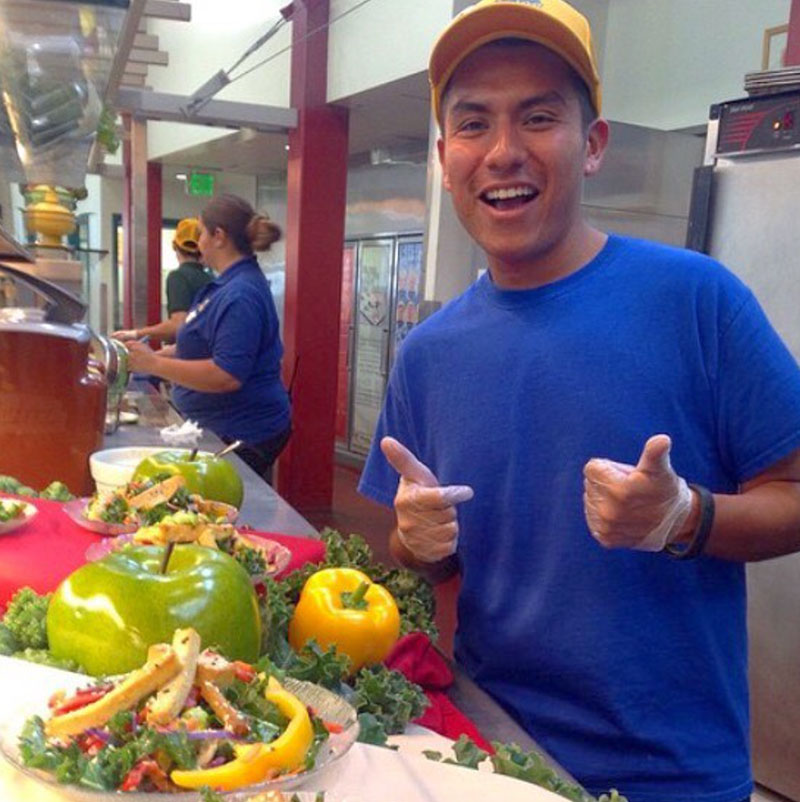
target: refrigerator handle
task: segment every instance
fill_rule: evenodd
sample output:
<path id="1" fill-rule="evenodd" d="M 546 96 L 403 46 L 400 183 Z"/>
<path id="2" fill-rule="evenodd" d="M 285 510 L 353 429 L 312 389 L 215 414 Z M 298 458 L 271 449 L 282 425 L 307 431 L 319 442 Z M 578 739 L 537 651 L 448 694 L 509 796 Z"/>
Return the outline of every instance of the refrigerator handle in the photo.
<path id="1" fill-rule="evenodd" d="M 708 245 L 713 184 L 714 165 L 706 165 L 695 168 L 693 178 L 686 241 L 685 248 L 703 253 L 708 253 Z"/>

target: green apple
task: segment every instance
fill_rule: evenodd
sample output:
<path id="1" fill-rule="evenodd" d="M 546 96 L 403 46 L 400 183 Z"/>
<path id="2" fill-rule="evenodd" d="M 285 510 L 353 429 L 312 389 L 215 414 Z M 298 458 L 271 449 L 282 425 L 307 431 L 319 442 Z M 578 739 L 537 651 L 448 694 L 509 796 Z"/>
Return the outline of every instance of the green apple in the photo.
<path id="1" fill-rule="evenodd" d="M 50 650 L 54 656 L 75 660 L 93 675 L 119 674 L 137 668 L 145 662 L 148 646 L 155 643 L 171 642 L 174 629 L 190 626 L 199 632 L 203 647 L 213 647 L 229 658 L 252 662 L 258 657 L 261 634 L 258 604 L 251 580 L 242 566 L 224 552 L 192 544 L 177 544 L 171 556 L 165 574 L 160 573 L 164 546 L 133 546 L 81 566 L 59 585 L 49 604 L 46 623 Z"/>
<path id="2" fill-rule="evenodd" d="M 234 467 L 223 458 L 217 458 L 210 454 L 198 454 L 191 458 L 191 452 L 184 450 L 173 450 L 155 453 L 141 461 L 133 473 L 133 481 L 145 480 L 157 476 L 181 474 L 185 479 L 188 492 L 198 494 L 207 499 L 220 501 L 241 508 L 244 492 L 242 480 Z"/>

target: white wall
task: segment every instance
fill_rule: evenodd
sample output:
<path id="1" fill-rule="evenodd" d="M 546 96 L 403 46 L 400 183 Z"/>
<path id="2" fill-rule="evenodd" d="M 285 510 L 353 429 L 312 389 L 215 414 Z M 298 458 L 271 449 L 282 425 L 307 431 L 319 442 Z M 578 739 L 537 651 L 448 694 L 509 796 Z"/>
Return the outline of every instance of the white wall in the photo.
<path id="1" fill-rule="evenodd" d="M 602 75 L 604 86 L 604 115 L 611 119 L 664 129 L 675 129 L 706 123 L 710 103 L 744 96 L 744 73 L 761 69 L 763 29 L 788 23 L 791 0 L 651 0 L 610 0 Z"/>
<path id="2" fill-rule="evenodd" d="M 426 69 L 429 52 L 439 30 L 445 26 L 452 16 L 452 0 L 375 0 L 355 9 L 361 0 L 331 0 L 330 15 L 333 21 L 329 31 L 328 82 L 328 100 L 332 102 Z"/>

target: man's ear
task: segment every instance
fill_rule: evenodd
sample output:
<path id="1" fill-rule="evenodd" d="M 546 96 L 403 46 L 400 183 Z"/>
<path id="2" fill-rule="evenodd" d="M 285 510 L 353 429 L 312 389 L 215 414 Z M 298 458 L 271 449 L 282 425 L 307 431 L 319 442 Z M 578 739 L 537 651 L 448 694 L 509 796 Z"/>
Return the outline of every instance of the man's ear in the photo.
<path id="1" fill-rule="evenodd" d="M 437 140 L 437 147 L 439 162 L 442 169 L 443 185 L 448 192 L 450 191 L 450 185 L 447 168 L 446 169 L 445 148 L 444 138 L 440 136 Z"/>
<path id="2" fill-rule="evenodd" d="M 590 125 L 587 133 L 587 137 L 584 167 L 584 176 L 591 176 L 596 174 L 602 165 L 605 152 L 609 142 L 610 128 L 608 122 L 603 118 L 597 118 Z"/>

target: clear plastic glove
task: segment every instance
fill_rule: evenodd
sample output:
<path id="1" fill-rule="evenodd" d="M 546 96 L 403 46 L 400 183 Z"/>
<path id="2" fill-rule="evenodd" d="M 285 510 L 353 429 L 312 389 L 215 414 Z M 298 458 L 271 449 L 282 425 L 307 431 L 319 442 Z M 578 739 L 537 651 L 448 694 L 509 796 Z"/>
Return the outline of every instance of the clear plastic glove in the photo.
<path id="1" fill-rule="evenodd" d="M 671 467 L 669 456 L 671 441 L 668 435 L 660 434 L 647 439 L 637 466 L 619 463 L 604 459 L 590 459 L 584 468 L 584 510 L 590 533 L 603 545 L 610 548 L 629 548 L 650 551 L 660 551 L 679 534 L 691 510 L 692 504 L 692 493 L 685 480 L 678 476 Z"/>
<path id="2" fill-rule="evenodd" d="M 455 505 L 473 498 L 473 490 L 468 486 L 440 486 L 436 476 L 404 446 L 394 438 L 384 437 L 381 441 L 381 449 L 389 463 L 401 476 L 394 503 L 398 526 L 397 533 L 401 542 L 415 558 L 423 562 L 434 563 L 454 554 L 457 546 L 458 526 Z"/>

